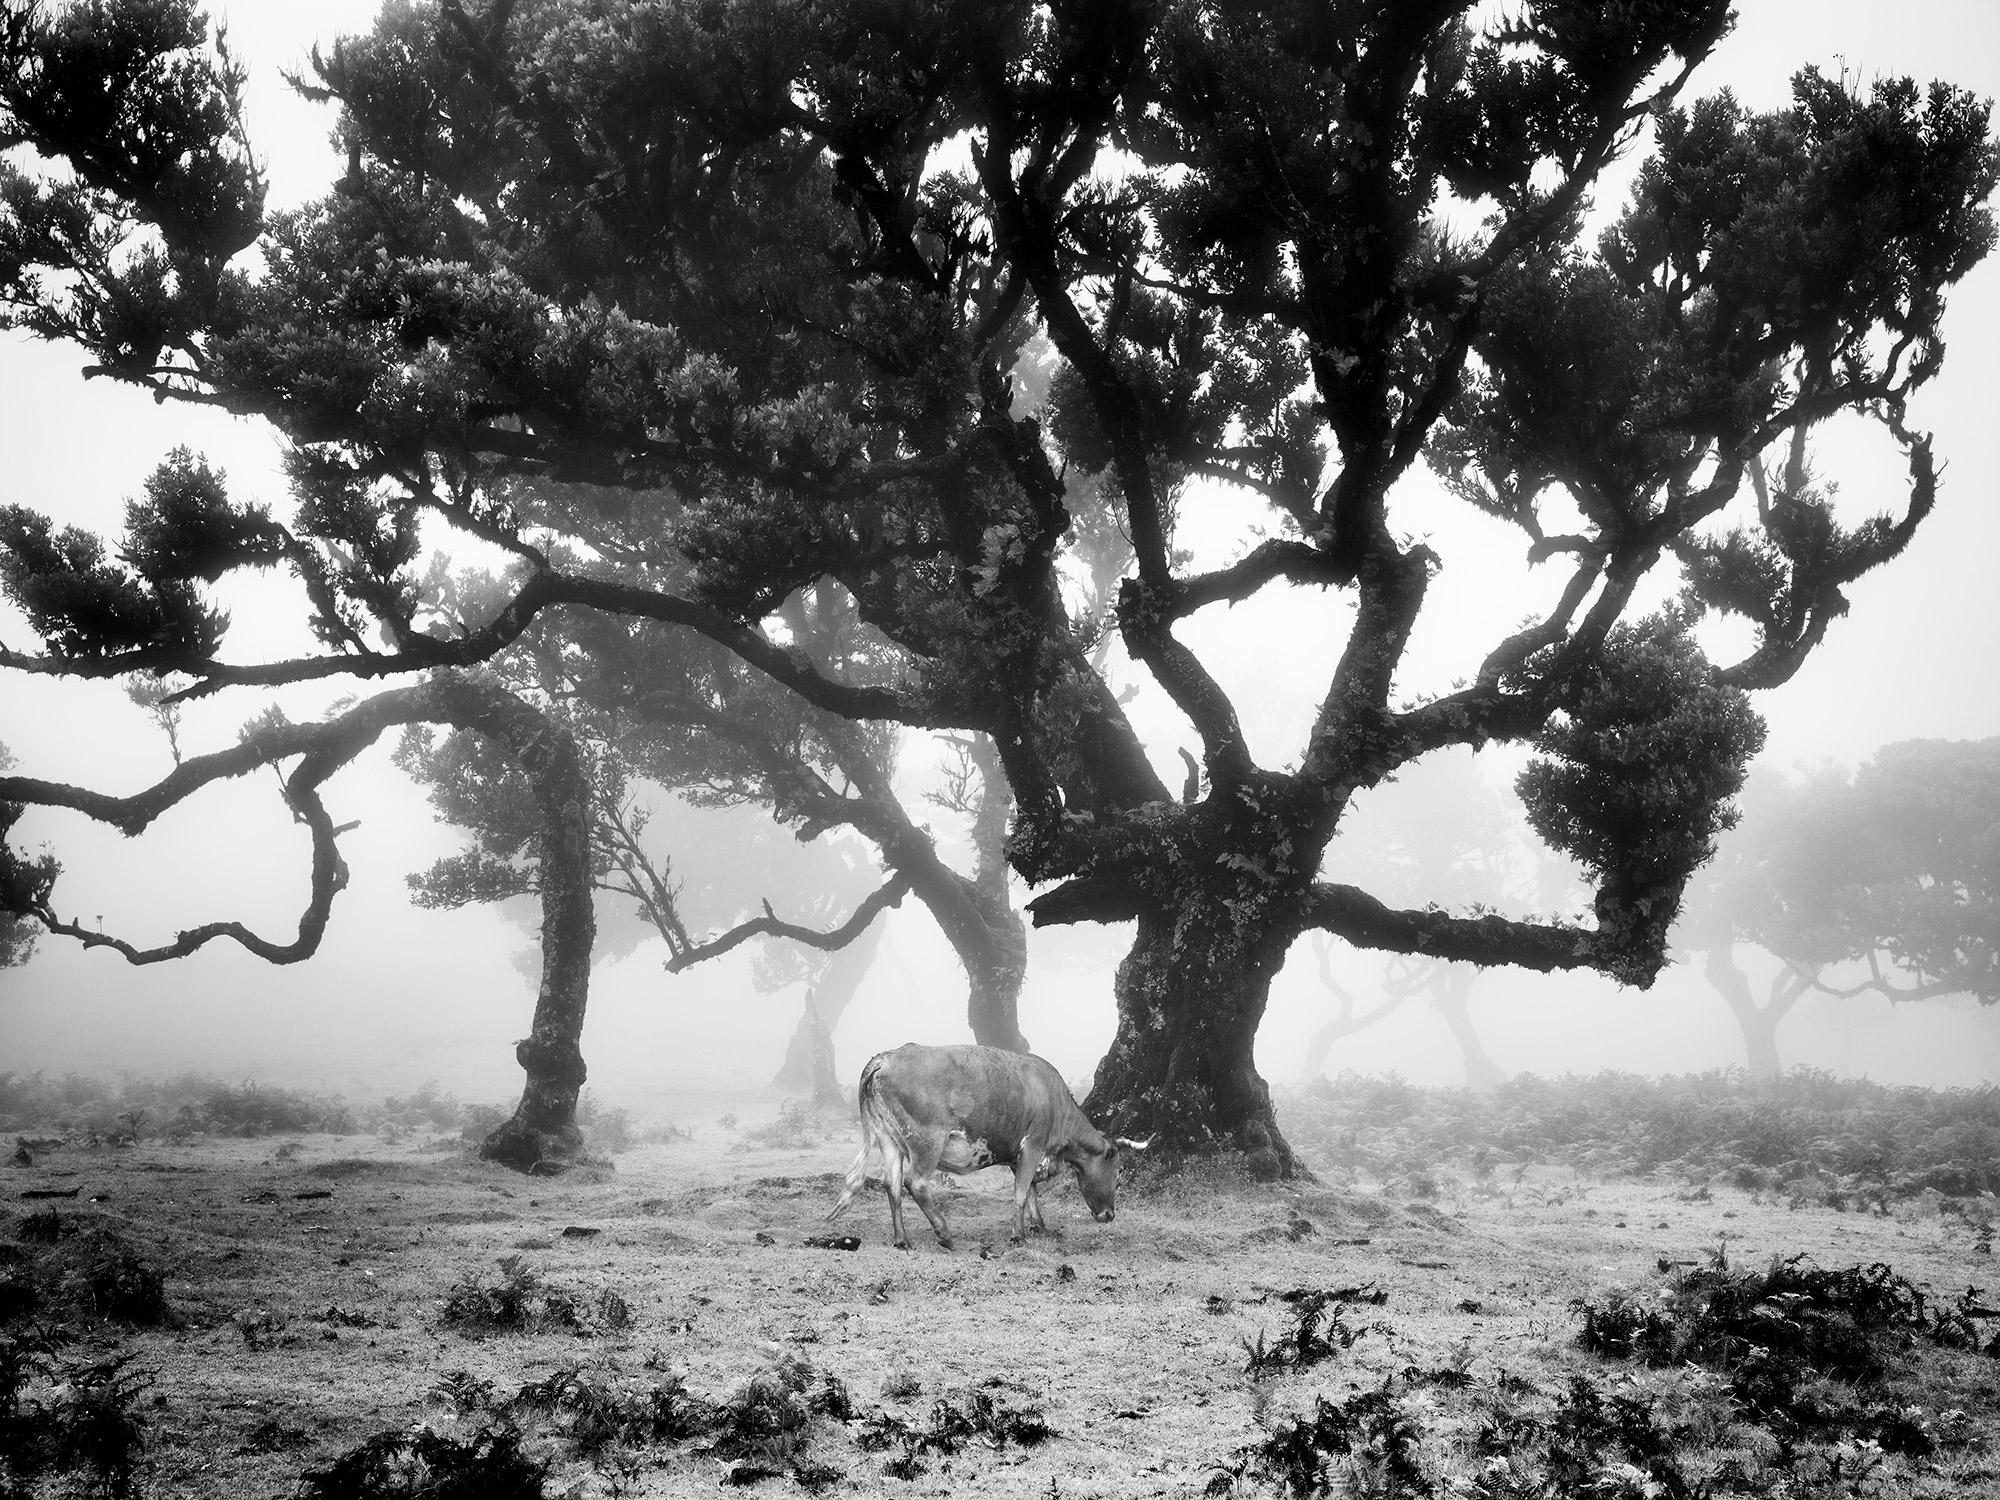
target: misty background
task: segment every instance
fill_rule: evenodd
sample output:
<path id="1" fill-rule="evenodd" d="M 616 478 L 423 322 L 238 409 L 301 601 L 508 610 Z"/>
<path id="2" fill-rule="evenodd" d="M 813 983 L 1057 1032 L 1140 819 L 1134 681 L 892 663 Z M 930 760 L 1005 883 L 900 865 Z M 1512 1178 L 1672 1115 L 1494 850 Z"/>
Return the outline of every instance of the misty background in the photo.
<path id="1" fill-rule="evenodd" d="M 28 966 L 0 972 L 0 1069 L 160 1074 L 186 1069 L 371 1098 L 432 1079 L 467 1098 L 501 1098 L 519 1091 L 511 1042 L 525 1031 L 533 996 L 531 911 L 414 909 L 403 878 L 460 845 L 391 763 L 385 742 L 331 784 L 328 807 L 360 825 L 341 842 L 353 876 L 315 959 L 276 969 L 226 944 L 146 969 L 45 936 Z M 2000 736 L 2000 650 L 1991 573 L 2000 555 L 1992 418 L 2000 377 L 2000 267 L 1989 260 L 1951 293 L 1945 372 L 1912 403 L 1912 425 L 1933 431 L 1944 472 L 1939 508 L 1901 559 L 1852 588 L 1853 609 L 1790 685 L 1755 699 L 1771 730 L 1760 765 L 1790 774 L 1831 762 L 1853 769 L 1896 740 Z M 290 933 L 305 899 L 308 841 L 286 814 L 269 771 L 181 805 L 136 841 L 60 811 L 32 810 L 16 836 L 63 859 L 56 906 L 142 943 L 202 921 L 234 916 L 267 933 Z M 0 344 L 0 404 L 8 458 L 0 498 L 109 534 L 164 453 L 184 443 L 227 472 L 233 495 L 286 508 L 275 445 L 261 426 L 79 378 L 80 355 L 8 334 Z M 754 944 L 678 976 L 664 972 L 665 951 L 606 900 L 584 1047 L 597 1097 L 643 1111 L 691 1089 L 740 1090 L 766 1086 L 798 1021 L 803 986 L 760 987 Z M 1643 993 L 1595 975 L 1485 971 L 1469 989 L 1467 1013 L 1502 1072 L 1692 1072 L 1742 1063 L 1742 1033 L 1699 971 L 1680 963 Z M 1697 76 L 1690 97 L 1729 87 L 1752 109 L 1781 106 L 1796 68 L 1945 78 L 1989 96 L 2000 92 L 2000 7 L 1991 0 L 1746 0 L 1736 32 Z M 1518 752 L 1493 751 L 1428 765 L 1359 807 L 1333 852 L 1371 870 L 1392 859 L 1412 898 L 1546 909 L 1567 896 L 1511 807 Z M 1806 997 L 1779 1033 L 1782 1061 L 1895 1083 L 1961 1086 L 2000 1081 L 2000 1011 L 1957 999 L 1894 1007 L 1879 998 Z M 1342 635 L 1339 601 L 1312 595 L 1204 611 L 1184 632 L 1237 697 L 1254 754 L 1276 762 L 1300 736 Z M 278 208 L 316 196 L 338 168 L 325 140 L 332 118 L 284 87 L 313 44 L 367 28 L 374 0 L 214 4 L 250 74 L 249 123 Z M 168 739 L 119 685 L 0 676 L 0 737 L 22 773 L 129 793 L 172 768 Z M 1445 689 L 1531 600 L 1517 536 L 1446 499 L 1420 470 L 1397 491 L 1397 522 L 1438 549 L 1454 582 L 1491 581 L 1421 628 L 1401 687 L 1412 694 Z M 844 1081 L 875 1051 L 907 1041 L 966 1041 L 964 975 L 920 903 L 886 913 L 877 958 L 833 1037 Z M 1033 931 L 1019 1020 L 1030 1044 L 1072 1079 L 1087 1077 L 1114 1032 L 1111 977 L 1129 928 Z M 1274 988 L 1256 1062 L 1276 1087 L 1300 1083 L 1312 1037 L 1339 1013 L 1330 977 L 1363 1012 L 1381 1003 L 1386 957 L 1302 941 Z M 1379 1022 L 1333 1041 L 1322 1065 L 1448 1084 L 1464 1079 L 1464 1054 L 1426 993 L 1416 993 Z M 1905 476 L 1895 450 L 1834 429 L 1815 433 L 1816 467 L 1855 516 L 1899 503 Z M 223 587 L 233 658 L 278 657 L 305 648 L 287 582 L 251 580 Z M 274 694 L 228 691 L 187 707 L 178 733 L 187 754 L 233 743 L 238 727 L 275 697 L 293 718 L 313 717 L 343 692 L 310 686 Z M 660 853 L 783 841 L 762 810 L 675 811 L 661 801 L 652 841 Z M 1133 718 L 1170 783 L 1189 732 L 1128 664 L 1117 680 L 1140 687 Z M 1195 492 L 1183 504 L 1183 545 L 1226 559 L 1245 539 L 1227 505 Z M 941 747 L 909 734 L 899 768 L 908 806 L 936 781 Z M 928 810 L 946 856 L 969 868 L 962 818 Z M 691 890 L 740 877 L 692 856 L 676 868 Z M 758 894 L 796 920 L 806 897 L 775 876 Z M 1596 199 L 1599 214 L 1615 212 L 1634 154 Z M 0 608 L 0 641 L 30 643 L 20 617 Z M 1739 950 L 1759 988 L 1777 961 Z M 455 562 L 489 562 L 455 539 Z"/>

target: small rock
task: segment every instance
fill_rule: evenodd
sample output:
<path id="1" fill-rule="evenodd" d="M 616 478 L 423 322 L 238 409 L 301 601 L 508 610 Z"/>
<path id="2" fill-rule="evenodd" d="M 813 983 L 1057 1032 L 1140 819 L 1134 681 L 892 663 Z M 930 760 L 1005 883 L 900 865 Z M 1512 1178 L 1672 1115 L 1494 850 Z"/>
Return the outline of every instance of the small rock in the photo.
<path id="1" fill-rule="evenodd" d="M 1066 1283 L 1075 1282 L 1077 1274 L 1072 1266 L 1067 1263 L 1058 1265 L 1055 1275 L 1058 1282 Z"/>

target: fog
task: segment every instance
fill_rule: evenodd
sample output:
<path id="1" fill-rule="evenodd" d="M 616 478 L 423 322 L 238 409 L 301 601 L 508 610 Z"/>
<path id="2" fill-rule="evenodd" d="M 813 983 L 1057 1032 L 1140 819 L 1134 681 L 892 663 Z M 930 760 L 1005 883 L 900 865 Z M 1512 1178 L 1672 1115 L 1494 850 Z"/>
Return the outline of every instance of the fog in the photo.
<path id="1" fill-rule="evenodd" d="M 48 936 L 26 967 L 0 971 L 0 1069 L 159 1074 L 188 1070 L 373 1098 L 433 1079 L 464 1097 L 499 1100 L 519 1091 L 512 1049 L 532 1005 L 532 912 L 414 909 L 403 878 L 460 846 L 391 763 L 384 744 L 334 780 L 329 797 L 352 873 L 320 952 L 308 963 L 276 969 L 226 944 L 144 969 Z M 1851 589 L 1852 612 L 1789 685 L 1756 700 L 1771 729 L 1763 760 L 1772 767 L 1857 766 L 1892 741 L 2000 736 L 2000 645 L 1989 577 L 2000 543 L 1990 412 L 2000 372 L 2000 258 L 1991 258 L 1951 293 L 1945 373 L 1911 408 L 1946 463 L 1939 508 L 1904 556 Z M 49 846 L 65 864 L 57 905 L 148 944 L 198 921 L 235 917 L 270 935 L 288 935 L 306 898 L 308 846 L 266 774 L 205 792 L 133 841 L 66 813 L 31 812 L 15 841 Z M 0 497 L 106 533 L 168 448 L 187 443 L 228 471 L 232 493 L 285 507 L 275 447 L 258 425 L 80 380 L 77 354 L 8 334 L 0 345 L 0 395 L 9 458 Z M 584 1048 L 598 1097 L 642 1111 L 767 1086 L 797 1022 L 804 985 L 762 982 L 752 947 L 670 976 L 663 944 L 628 931 L 596 966 Z M 1595 976 L 1489 971 L 1470 987 L 1469 1013 L 1488 1053 L 1504 1072 L 1684 1072 L 1742 1064 L 1738 1025 L 1699 973 L 1679 964 L 1643 993 Z M 1987 0 L 1753 0 L 1696 91 L 1730 87 L 1751 107 L 1776 107 L 1796 66 L 1944 79 L 2000 94 L 2000 11 Z M 2000 1020 L 1960 999 L 1915 1005 L 1815 996 L 1801 1002 L 1780 1033 L 1783 1062 L 1890 1081 L 1958 1086 L 2000 1081 Z M 1202 611 L 1183 632 L 1236 697 L 1254 755 L 1274 765 L 1293 755 L 1341 643 L 1342 600 L 1288 596 Z M 1526 568 L 1516 536 L 1477 518 L 1418 475 L 1398 492 L 1397 524 L 1444 556 L 1444 583 L 1488 579 L 1425 613 L 1400 690 L 1442 691 L 1559 581 Z M 0 737 L 22 773 L 129 793 L 172 767 L 167 739 L 114 685 L 0 676 Z M 352 0 L 308 6 L 217 5 L 252 76 L 251 127 L 280 205 L 311 197 L 333 172 L 323 112 L 286 93 L 278 78 L 313 42 L 365 26 L 375 6 Z M 844 1078 L 872 1052 L 904 1041 L 967 1041 L 964 974 L 920 903 L 887 913 L 881 951 L 834 1036 Z M 1020 1021 L 1029 1040 L 1071 1079 L 1086 1079 L 1113 1032 L 1112 974 L 1128 933 L 1116 927 L 1034 932 Z M 1510 821 L 1481 846 L 1388 807 L 1359 810 L 1330 857 L 1366 867 L 1399 839 L 1446 872 L 1483 847 L 1492 894 L 1437 895 L 1529 910 L 1553 889 L 1531 835 Z M 1335 1041 L 1324 1066 L 1447 1084 L 1463 1079 L 1461 1050 L 1428 996 L 1414 994 L 1378 1023 Z M 1273 1086 L 1298 1085 L 1310 1040 L 1336 1010 L 1313 947 L 1301 942 L 1275 984 L 1257 1059 Z M 1839 482 L 1847 519 L 1902 504 L 1901 455 L 1864 435 L 1833 431 L 1819 444 L 1818 471 Z M 251 581 L 217 591 L 234 616 L 231 655 L 271 658 L 307 648 L 286 584 Z M 1117 667 L 1153 761 L 1175 786 L 1189 729 L 1128 662 Z M 1386 802 L 1420 808 L 1451 784 L 1503 796 L 1521 757 L 1495 752 L 1409 777 Z M 1204 560 L 1227 560 L 1248 534 L 1232 500 L 1201 491 L 1184 501 L 1182 542 Z M 190 706 L 180 736 L 189 753 L 225 746 L 268 698 L 237 690 Z M 1383 992 L 1384 957 L 1338 949 L 1330 960 L 1337 983 L 1367 1004 Z M 899 776 L 913 794 L 934 783 L 938 746 L 908 735 Z M 279 693 L 293 717 L 310 716 L 349 687 Z M 931 820 L 943 846 L 965 868 L 964 829 L 942 811 Z M 0 608 L 0 640 L 19 650 L 32 640 L 19 616 Z M 762 894 L 785 916 L 805 898 L 776 879 Z M 1759 986 L 1778 962 L 1745 948 L 1740 956 Z M 730 876 L 684 866 L 690 887 Z"/>

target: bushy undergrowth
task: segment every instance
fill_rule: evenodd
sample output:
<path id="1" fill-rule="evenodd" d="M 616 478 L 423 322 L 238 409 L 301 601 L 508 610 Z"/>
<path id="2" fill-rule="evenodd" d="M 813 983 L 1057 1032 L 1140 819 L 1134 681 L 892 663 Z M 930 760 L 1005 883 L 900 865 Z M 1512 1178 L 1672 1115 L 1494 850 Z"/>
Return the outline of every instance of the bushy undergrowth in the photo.
<path id="1" fill-rule="evenodd" d="M 790 1099 L 784 1102 L 776 1118 L 769 1125 L 744 1129 L 742 1135 L 743 1139 L 732 1146 L 732 1150 L 745 1151 L 757 1148 L 774 1149 L 804 1149 L 818 1144 L 823 1133 L 817 1113 L 808 1100 Z"/>
<path id="2" fill-rule="evenodd" d="M 14 1333 L 0 1333 L 0 1497 L 29 1496 L 42 1479 L 80 1481 L 95 1493 L 118 1497 L 132 1493 L 135 1470 L 145 1442 L 144 1422 L 134 1409 L 135 1399 L 150 1386 L 150 1377 L 130 1369 L 130 1355 L 79 1359 L 66 1358 L 67 1336 L 52 1328 L 33 1327 Z"/>
<path id="3" fill-rule="evenodd" d="M 323 1468 L 303 1474 L 298 1493 L 302 1500 L 545 1500 L 546 1465 L 528 1458 L 521 1450 L 521 1433 L 509 1425 L 481 1428 L 463 1439 L 423 1428 L 382 1432 L 358 1445 Z"/>
<path id="4" fill-rule="evenodd" d="M 200 1135 L 253 1136 L 277 1133 L 354 1134 L 367 1127 L 349 1102 L 336 1096 L 261 1086 L 254 1081 L 232 1082 L 197 1073 L 184 1073 L 161 1080 L 128 1076 L 117 1082 L 75 1073 L 51 1080 L 42 1073 L 0 1072 L 0 1132 L 57 1134 L 73 1144 L 128 1143 L 143 1139 L 185 1139 Z"/>
<path id="5" fill-rule="evenodd" d="M 107 1319 L 138 1325 L 157 1325 L 170 1319 L 163 1271 L 131 1245 L 117 1230 L 90 1213 L 65 1213 L 52 1207 L 25 1215 L 14 1224 L 15 1244 L 0 1248 L 0 1325 L 35 1314 Z"/>
<path id="6" fill-rule="evenodd" d="M 864 1451 L 898 1450 L 883 1466 L 885 1475 L 909 1482 L 927 1472 L 926 1454 L 953 1455 L 969 1442 L 982 1441 L 1001 1448 L 1010 1442 L 1019 1446 L 1037 1446 L 1054 1435 L 1039 1409 L 1012 1406 L 995 1399 L 988 1391 L 974 1391 L 958 1401 L 943 1398 L 935 1402 L 924 1420 L 915 1424 L 884 1410 L 868 1416 L 857 1442 Z"/>
<path id="7" fill-rule="evenodd" d="M 1942 1306 L 1884 1265 L 1826 1270 L 1799 1255 L 1774 1261 L 1764 1270 L 1734 1270 L 1719 1249 L 1707 1264 L 1670 1275 L 1660 1297 L 1648 1300 L 1620 1295 L 1577 1303 L 1581 1346 L 1592 1352 L 1661 1368 L 1696 1365 L 1723 1373 L 1740 1411 L 1786 1435 L 1815 1434 L 1865 1437 L 1889 1451 L 1926 1455 L 1935 1445 L 1922 1413 L 1897 1396 L 1890 1381 L 1917 1340 L 2000 1355 L 2000 1335 L 1983 1342 L 1974 1314 L 1987 1314 L 1972 1291 Z"/>
<path id="8" fill-rule="evenodd" d="M 614 1369 L 568 1365 L 504 1398 L 489 1383 L 460 1370 L 448 1374 L 432 1392 L 460 1424 L 510 1436 L 517 1450 L 583 1460 L 605 1474 L 629 1476 L 677 1457 L 721 1462 L 725 1485 L 746 1485 L 786 1475 L 808 1492 L 818 1492 L 847 1477 L 841 1469 L 813 1455 L 850 1423 L 857 1427 L 854 1444 L 864 1453 L 893 1453 L 881 1472 L 906 1482 L 927 1472 L 927 1456 L 955 1454 L 970 1443 L 1031 1446 L 1053 1435 L 1037 1409 L 1011 1406 L 983 1390 L 935 1401 L 923 1419 L 912 1421 L 878 1408 L 862 1412 L 841 1380 L 794 1355 L 786 1355 L 719 1398 L 690 1391 L 678 1372 L 631 1378 Z M 389 1491 L 341 1492 L 372 1497 Z"/>
<path id="9" fill-rule="evenodd" d="M 1246 1372 L 1256 1379 L 1307 1367 L 1328 1360 L 1352 1346 L 1356 1338 L 1369 1329 L 1348 1325 L 1340 1308 L 1347 1304 L 1381 1305 L 1386 1298 L 1371 1286 L 1326 1290 L 1301 1288 L 1277 1295 L 1291 1307 L 1292 1325 L 1268 1342 L 1263 1329 L 1243 1344 L 1248 1357 Z"/>
<path id="10" fill-rule="evenodd" d="M 1929 1189 L 1950 1197 L 2000 1191 L 2000 1089 L 1901 1089 L 1799 1068 L 1777 1079 L 1751 1079 L 1735 1071 L 1654 1079 L 1619 1073 L 1549 1079 L 1523 1074 L 1488 1092 L 1421 1086 L 1393 1077 L 1320 1079 L 1280 1105 L 1291 1142 L 1321 1161 L 1383 1180 L 1418 1181 L 1438 1165 L 1451 1164 L 1481 1180 L 1526 1165 L 1560 1165 L 1599 1175 L 1667 1175 L 1769 1190 L 1816 1182 L 1816 1195 L 1909 1196 Z"/>
<path id="11" fill-rule="evenodd" d="M 431 1080 L 407 1095 L 385 1097 L 379 1105 L 355 1105 L 341 1096 L 223 1080 L 193 1071 L 160 1080 L 127 1076 L 116 1082 L 73 1072 L 58 1078 L 0 1071 L 0 1132 L 49 1138 L 68 1146 L 130 1145 L 142 1140 L 186 1141 L 202 1135 L 249 1137 L 276 1134 L 376 1134 L 395 1141 L 417 1133 L 454 1136 L 474 1148 L 512 1112 L 508 1105 L 463 1102 Z M 636 1126 L 626 1109 L 603 1105 L 587 1089 L 579 1099 L 577 1118 L 589 1153 L 601 1156 L 624 1152 L 640 1141 L 686 1138 L 675 1126 L 653 1131 Z"/>
<path id="12" fill-rule="evenodd" d="M 1911 1353 L 1924 1343 L 2000 1355 L 2000 1338 L 1981 1344 L 1978 1325 L 1992 1313 L 1972 1294 L 1941 1304 L 1884 1265 L 1824 1271 L 1802 1257 L 1780 1259 L 1761 1271 L 1735 1271 L 1720 1253 L 1699 1268 L 1663 1267 L 1662 1295 L 1632 1294 L 1576 1304 L 1584 1350 L 1662 1372 L 1656 1376 L 1573 1374 L 1554 1392 L 1506 1371 L 1474 1376 L 1470 1354 L 1427 1369 L 1414 1362 L 1336 1398 L 1322 1384 L 1303 1409 L 1262 1383 L 1257 1388 L 1262 1437 L 1216 1468 L 1207 1492 L 1346 1496 L 1404 1500 L 1725 1500 L 1754 1496 L 1814 1500 L 1902 1494 L 1918 1472 L 1942 1473 L 1948 1450 L 1977 1448 L 1990 1428 L 1956 1407 L 1936 1408 L 1938 1387 L 1917 1382 Z M 1373 1297 L 1302 1291 L 1284 1294 L 1298 1326 L 1279 1341 L 1301 1347 L 1337 1344 L 1314 1331 L 1336 1301 L 1373 1301 Z M 1252 1372 L 1282 1376 L 1312 1361 L 1299 1360 Z"/>
<path id="13" fill-rule="evenodd" d="M 467 1275 L 448 1293 L 440 1315 L 440 1326 L 470 1339 L 555 1331 L 585 1336 L 622 1330 L 631 1324 L 631 1310 L 624 1296 L 607 1287 L 591 1298 L 582 1297 L 546 1280 L 517 1254 L 499 1258 L 500 1277 L 493 1281 Z"/>

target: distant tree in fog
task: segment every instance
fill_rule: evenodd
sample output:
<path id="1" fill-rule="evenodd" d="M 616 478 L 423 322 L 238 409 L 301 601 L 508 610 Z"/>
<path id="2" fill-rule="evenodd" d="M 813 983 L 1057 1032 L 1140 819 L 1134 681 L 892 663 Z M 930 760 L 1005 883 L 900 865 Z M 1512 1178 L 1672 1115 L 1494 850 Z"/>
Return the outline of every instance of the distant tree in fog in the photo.
<path id="1" fill-rule="evenodd" d="M 1822 880 L 1809 886 L 1800 912 L 1784 914 L 1787 921 L 1821 924 L 1837 936 L 1848 975 L 1819 987 L 1838 993 L 1876 992 L 1895 1002 L 1967 995 L 1985 1006 L 2000 1003 L 2000 737 L 1977 741 L 1911 740 L 1885 746 L 1856 772 L 1851 787 L 1830 790 L 1801 809 L 1802 817 L 1833 825 L 1844 845 L 1838 871 L 1846 879 L 1829 893 Z"/>
<path id="2" fill-rule="evenodd" d="M 1895 1002 L 1964 995 L 1988 1006 L 2000 1000 L 2000 738 L 1981 741 L 1908 741 L 1885 746 L 1854 775 L 1830 766 L 1789 779 L 1768 771 L 1753 778 L 1745 794 L 1745 815 L 1694 890 L 1676 940 L 1704 954 L 1704 974 L 1729 1005 L 1742 1028 L 1752 1073 L 1778 1072 L 1777 1026 L 1802 996 L 1813 989 L 1848 997 L 1874 992 Z M 1734 952 L 1738 944 L 1754 945 L 1780 961 L 1760 1002 Z"/>
<path id="3" fill-rule="evenodd" d="M 1742 1034 L 1748 1071 L 1754 1076 L 1771 1077 L 1782 1071 L 1777 1029 L 1802 996 L 1811 990 L 1821 970 L 1847 956 L 1846 939 L 1831 924 L 1833 893 L 1848 878 L 1848 836 L 1839 819 L 1822 817 L 1847 788 L 1846 772 L 1829 767 L 1792 781 L 1769 769 L 1753 773 L 1744 793 L 1742 821 L 1720 841 L 1717 856 L 1692 885 L 1674 939 L 1702 958 L 1702 975 L 1728 1006 Z M 1779 961 L 1760 996 L 1737 954 L 1743 943 L 1761 948 Z"/>
<path id="4" fill-rule="evenodd" d="M 1491 911 L 1506 905 L 1554 905 L 1569 893 L 1564 882 L 1551 887 L 1548 873 L 1528 849 L 1521 824 L 1469 755 L 1452 755 L 1425 761 L 1372 798 L 1338 848 L 1343 860 L 1337 873 L 1389 901 L 1414 905 L 1427 901 L 1462 910 Z M 1375 968 L 1378 977 L 1364 986 L 1373 992 L 1365 1003 L 1334 978 L 1331 943 L 1315 933 L 1311 940 L 1321 980 L 1337 1003 L 1336 1013 L 1307 1040 L 1305 1078 L 1318 1077 L 1335 1042 L 1380 1021 L 1407 1001 L 1426 995 L 1460 1050 L 1467 1087 L 1491 1089 L 1507 1076 L 1487 1051 L 1472 1020 L 1469 1002 L 1481 968 L 1418 955 L 1392 954 Z"/>
<path id="5" fill-rule="evenodd" d="M 404 4 L 315 62 L 310 90 L 338 105 L 346 177 L 305 211 L 267 218 L 232 74 L 183 0 L 112 0 L 64 11 L 11 10 L 0 43 L 0 129 L 74 177 L 13 169 L 0 213 L 0 300 L 34 333 L 84 344 L 98 374 L 269 421 L 294 444 L 290 519 L 219 499 L 188 512 L 138 506 L 118 556 L 16 509 L 0 525 L 9 587 L 48 647 L 3 658 L 20 669 L 82 675 L 181 670 L 202 687 L 471 667 L 507 651 L 545 610 L 587 611 L 706 638 L 828 714 L 991 738 L 1016 804 L 1007 851 L 1039 922 L 1135 922 L 1114 986 L 1119 1028 L 1085 1104 L 1098 1123 L 1171 1154 L 1236 1148 L 1262 1173 L 1297 1170 L 1252 1057 L 1272 978 L 1305 933 L 1445 960 L 1655 978 L 1686 881 L 1710 854 L 1762 731 L 1747 695 L 1788 681 L 1847 605 L 1851 580 L 1901 552 L 1937 497 L 1930 438 L 1907 425 L 1907 397 L 1941 368 L 1944 292 L 1990 248 L 1988 111 L 1957 89 L 1798 76 L 1792 108 L 1754 116 L 1723 95 L 1681 110 L 1673 101 L 1729 24 L 1726 2 L 1482 5 L 1074 5 Z M 1335 877 L 1344 820 L 1375 788 L 1432 754 L 1503 740 L 1536 750 L 1517 787 L 1528 821 L 1596 887 L 1589 923 L 1401 906 Z M 1420 459 L 1554 573 L 1517 629 L 1467 647 L 1464 684 L 1412 700 L 1397 680 L 1420 617 L 1453 612 L 1462 588 L 1391 498 Z M 1201 611 L 1271 591 L 1318 597 L 1346 635 L 1309 727 L 1273 765 L 1255 759 L 1236 704 L 1183 628 Z M 1199 750 L 1179 787 L 1161 775 L 1077 610 L 1075 478 L 1094 484 L 1135 556 L 1114 607 L 1118 638 Z M 234 567 L 279 565 L 304 582 L 325 651 L 294 662 L 233 661 L 201 587 Z M 1806 469 L 1806 433 L 1842 412 L 1872 420 L 1909 465 L 1902 513 L 1846 526 Z M 421 523 L 442 523 L 509 553 L 515 592 L 491 617 L 458 623 L 434 610 L 419 569 Z M 801 589 L 837 585 L 884 644 L 879 667 L 849 673 L 793 645 L 781 612 Z M 1623 215 L 1593 247 L 1580 212 L 1610 161 L 1650 121 L 1656 144 Z M 1211 567 L 1175 528 L 1195 504 L 1251 519 L 1247 550 Z M 1709 663 L 1691 629 L 1707 608 L 1749 619 L 1757 639 L 1742 661 Z M 1058 360 L 1040 409 L 1021 406 L 1015 377 L 1043 337 Z M 1296 674 L 1299 642 L 1269 639 L 1270 671 Z M 1645 614 L 1661 581 L 1684 602 Z"/>

